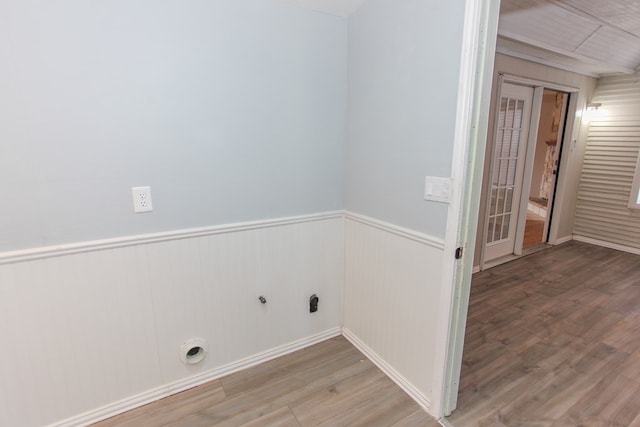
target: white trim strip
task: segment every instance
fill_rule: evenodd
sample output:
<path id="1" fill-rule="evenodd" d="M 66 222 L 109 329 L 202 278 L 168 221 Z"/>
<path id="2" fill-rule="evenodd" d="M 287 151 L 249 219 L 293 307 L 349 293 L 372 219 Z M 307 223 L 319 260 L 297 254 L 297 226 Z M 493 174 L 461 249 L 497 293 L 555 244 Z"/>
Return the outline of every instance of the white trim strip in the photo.
<path id="1" fill-rule="evenodd" d="M 573 86 L 563 85 L 543 80 L 525 77 L 520 76 L 503 72 L 499 72 L 499 75 L 503 77 L 504 82 L 514 84 L 533 87 L 543 87 L 543 88 L 562 92 L 573 93 L 578 93 L 581 89 Z"/>
<path id="2" fill-rule="evenodd" d="M 425 396 L 414 386 L 408 381 L 397 371 L 369 347 L 347 328 L 343 328 L 342 335 L 369 359 L 403 390 L 426 411 L 431 414 L 431 401 Z"/>
<path id="3" fill-rule="evenodd" d="M 49 425 L 49 427 L 68 427 L 82 425 L 89 425 L 150 403 L 230 374 L 285 355 L 340 335 L 342 330 L 339 326 L 327 331 L 286 344 L 258 354 L 223 366 L 189 378 L 164 385 L 140 394 L 83 414 L 66 419 Z"/>
<path id="4" fill-rule="evenodd" d="M 0 252 L 0 265 L 62 256 L 125 247 L 192 238 L 235 232 L 274 227 L 317 221 L 341 218 L 345 218 L 358 222 L 440 249 L 444 249 L 444 243 L 442 239 L 348 211 L 332 211 L 313 214 L 273 219 L 219 225 L 130 236 L 41 247 L 12 251 Z"/>
<path id="5" fill-rule="evenodd" d="M 280 226 L 339 218 L 343 216 L 343 211 L 334 211 L 314 214 L 247 222 L 220 225 L 171 231 L 98 240 L 58 245 L 4 252 L 0 252 L 0 265 L 55 257 L 80 253 L 125 247 L 205 236 Z"/>
<path id="6" fill-rule="evenodd" d="M 344 215 L 346 219 L 373 227 L 399 236 L 405 238 L 442 250 L 444 249 L 444 240 L 439 238 L 422 233 L 402 227 L 359 214 L 354 213 L 349 211 L 345 211 Z"/>
<path id="7" fill-rule="evenodd" d="M 561 238 L 557 238 L 553 244 L 554 245 L 558 245 L 574 240 L 574 236 L 573 235 L 569 235 Z"/>
<path id="8" fill-rule="evenodd" d="M 565 64 L 549 59 L 544 59 L 528 54 L 514 51 L 507 47 L 503 46 L 496 46 L 496 53 L 539 64 L 558 69 L 594 78 L 599 78 L 600 75 L 588 70 L 580 68 L 576 66 Z"/>
<path id="9" fill-rule="evenodd" d="M 600 246 L 611 249 L 617 250 L 634 254 L 640 255 L 640 248 L 636 248 L 618 244 L 604 241 L 603 240 L 595 239 L 578 235 L 574 235 L 573 240 Z"/>

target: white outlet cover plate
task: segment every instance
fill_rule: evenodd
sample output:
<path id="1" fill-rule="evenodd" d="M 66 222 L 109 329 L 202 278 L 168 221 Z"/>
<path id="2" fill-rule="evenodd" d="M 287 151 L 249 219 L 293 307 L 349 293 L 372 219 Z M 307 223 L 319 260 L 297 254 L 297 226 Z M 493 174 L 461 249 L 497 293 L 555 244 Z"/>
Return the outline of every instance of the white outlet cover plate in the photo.
<path id="1" fill-rule="evenodd" d="M 139 213 L 150 212 L 153 210 L 150 186 L 141 186 L 139 187 L 132 187 L 132 195 L 134 208 L 134 212 Z"/>
<path id="2" fill-rule="evenodd" d="M 451 198 L 451 178 L 427 176 L 425 179 L 425 190 L 424 199 L 430 201 L 445 203 L 449 203 Z"/>

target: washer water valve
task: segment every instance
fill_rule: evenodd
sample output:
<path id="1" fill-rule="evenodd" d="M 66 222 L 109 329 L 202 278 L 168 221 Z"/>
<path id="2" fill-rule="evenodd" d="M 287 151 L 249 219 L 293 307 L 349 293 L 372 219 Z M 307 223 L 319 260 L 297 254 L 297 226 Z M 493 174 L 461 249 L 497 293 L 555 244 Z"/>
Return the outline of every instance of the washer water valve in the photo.
<path id="1" fill-rule="evenodd" d="M 310 298 L 310 313 L 312 313 L 317 312 L 318 308 L 318 304 L 319 300 L 318 296 L 315 294 L 313 294 Z"/>

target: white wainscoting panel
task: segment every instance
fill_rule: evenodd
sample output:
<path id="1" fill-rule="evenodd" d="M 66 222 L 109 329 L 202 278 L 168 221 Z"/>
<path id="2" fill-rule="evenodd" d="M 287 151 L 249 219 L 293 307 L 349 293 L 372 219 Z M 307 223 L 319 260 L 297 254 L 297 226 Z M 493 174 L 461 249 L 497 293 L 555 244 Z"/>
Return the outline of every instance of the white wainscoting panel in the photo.
<path id="1" fill-rule="evenodd" d="M 194 241 L 186 240 L 152 245 L 147 253 L 149 265 L 157 266 L 149 271 L 157 331 L 163 382 L 167 383 L 221 366 L 268 349 L 340 326 L 342 320 L 343 242 L 342 219 L 334 219 L 211 236 Z M 184 341 L 195 337 L 205 339 L 209 344 L 209 352 L 201 364 L 187 366 L 179 362 L 179 345 Z M 319 310 L 313 314 L 309 314 L 309 299 L 314 292 L 320 297 Z M 263 295 L 268 302 L 264 305 L 257 299 Z"/>
<path id="2" fill-rule="evenodd" d="M 441 281 L 443 254 L 443 241 L 355 214 L 347 214 L 345 224 L 345 290 L 344 298 L 345 310 L 344 327 L 353 342 L 360 343 L 369 353 L 374 354 L 379 366 L 390 366 L 394 372 L 386 372 L 428 410 L 431 397 L 439 295 Z"/>
<path id="3" fill-rule="evenodd" d="M 0 426 L 41 426 L 156 386 L 160 377 L 160 366 L 157 351 L 152 303 L 149 294 L 144 247 L 129 247 L 113 251 L 95 252 L 4 265 L 0 267 L 0 336 L 3 340 L 0 356 Z"/>
<path id="4" fill-rule="evenodd" d="M 146 236 L 127 238 L 107 245 L 87 243 L 85 253 L 77 243 L 70 254 L 66 248 L 35 252 L 0 262 L 0 336 L 3 340 L 3 350 L 0 354 L 0 426 L 77 425 L 95 421 L 214 377 L 298 348 L 338 332 L 342 322 L 342 291 L 344 267 L 344 222 L 342 214 L 334 214 L 265 221 L 263 225 L 217 227 L 194 234 L 186 230 L 184 239 L 177 233 L 150 239 Z M 183 341 L 195 337 L 206 339 L 209 349 L 206 358 L 199 365 L 185 366 L 179 359 L 179 347 Z M 308 298 L 316 292 L 320 299 L 319 312 L 308 313 Z M 257 300 L 263 294 L 268 302 L 264 306 Z"/>

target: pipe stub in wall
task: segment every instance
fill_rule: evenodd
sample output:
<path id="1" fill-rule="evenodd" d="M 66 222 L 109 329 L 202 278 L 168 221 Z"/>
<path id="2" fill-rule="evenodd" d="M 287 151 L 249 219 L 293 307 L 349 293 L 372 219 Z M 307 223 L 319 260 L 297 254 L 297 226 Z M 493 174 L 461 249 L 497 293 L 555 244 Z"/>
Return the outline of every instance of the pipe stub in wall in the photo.
<path id="1" fill-rule="evenodd" d="M 183 363 L 189 365 L 196 364 L 202 361 L 206 355 L 207 351 L 207 344 L 205 340 L 199 338 L 196 338 L 185 341 L 180 347 L 180 358 Z"/>

